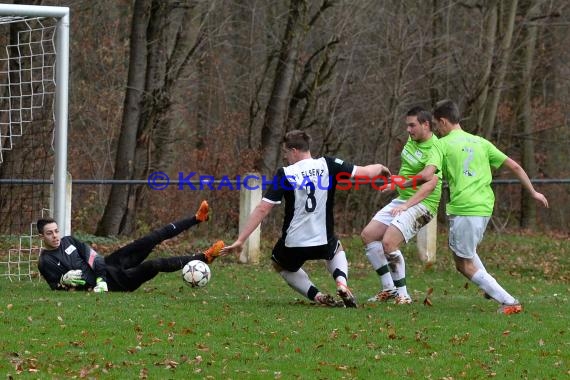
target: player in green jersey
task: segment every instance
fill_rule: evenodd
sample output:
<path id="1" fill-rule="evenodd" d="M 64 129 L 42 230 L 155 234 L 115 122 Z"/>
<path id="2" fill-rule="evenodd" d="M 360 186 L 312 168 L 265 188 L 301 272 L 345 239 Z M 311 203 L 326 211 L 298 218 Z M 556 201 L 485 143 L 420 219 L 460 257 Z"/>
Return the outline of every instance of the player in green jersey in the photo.
<path id="1" fill-rule="evenodd" d="M 398 197 L 377 212 L 370 222 L 362 231 L 361 236 L 366 248 L 366 255 L 373 268 L 379 275 L 382 288 L 377 294 L 369 299 L 370 302 L 383 302 L 394 298 L 396 304 L 407 304 L 412 303 L 412 299 L 408 293 L 405 274 L 405 261 L 399 247 L 402 243 L 411 240 L 423 226 L 430 222 L 437 213 L 441 192 L 441 185 L 435 177 L 430 184 L 426 184 L 422 187 L 422 191 L 429 194 L 419 203 L 396 216 L 392 215 L 392 210 L 402 205 L 415 194 L 416 189 L 410 188 L 397 188 Z M 416 174 L 424 168 L 430 150 L 437 138 L 433 133 L 431 128 L 432 118 L 431 113 L 420 107 L 414 107 L 406 113 L 406 125 L 409 136 L 406 144 L 401 153 L 401 165 L 398 175 L 407 178 Z"/>
<path id="2" fill-rule="evenodd" d="M 432 149 L 424 170 L 419 175 L 421 181 L 430 180 L 441 175 L 448 181 L 450 193 L 450 201 L 446 206 L 446 211 L 449 216 L 449 246 L 453 253 L 457 270 L 483 290 L 485 294 L 500 304 L 499 312 L 507 315 L 522 312 L 522 305 L 497 282 L 485 269 L 477 253 L 477 249 L 493 211 L 495 197 L 490 185 L 492 180 L 491 170 L 506 166 L 521 182 L 523 187 L 530 193 L 533 198 L 545 207 L 549 206 L 545 196 L 535 190 L 527 174 L 521 166 L 498 149 L 486 139 L 466 132 L 460 126 L 460 114 L 457 105 L 448 99 L 437 103 L 434 113 L 436 128 L 442 136 Z M 410 199 L 403 209 L 413 206 L 421 197 Z"/>

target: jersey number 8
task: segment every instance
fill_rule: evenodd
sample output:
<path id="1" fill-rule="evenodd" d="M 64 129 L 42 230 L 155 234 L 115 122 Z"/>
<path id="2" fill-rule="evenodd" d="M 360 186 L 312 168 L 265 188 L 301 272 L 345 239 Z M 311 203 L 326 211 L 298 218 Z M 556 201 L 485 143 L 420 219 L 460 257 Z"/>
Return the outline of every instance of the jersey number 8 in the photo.
<path id="1" fill-rule="evenodd" d="M 308 212 L 313 212 L 316 208 L 317 204 L 315 196 L 316 188 L 314 184 L 315 183 L 309 182 L 306 184 L 307 198 L 305 204 L 305 210 Z"/>

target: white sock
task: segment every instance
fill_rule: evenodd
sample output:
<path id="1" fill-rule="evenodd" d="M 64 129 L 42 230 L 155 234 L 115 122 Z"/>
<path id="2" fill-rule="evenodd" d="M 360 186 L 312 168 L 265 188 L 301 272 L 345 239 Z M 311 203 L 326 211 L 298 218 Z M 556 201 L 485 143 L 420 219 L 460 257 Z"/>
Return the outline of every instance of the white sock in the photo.
<path id="1" fill-rule="evenodd" d="M 334 278 L 336 282 L 347 286 L 347 278 L 344 276 L 348 276 L 348 263 L 345 252 L 341 250 L 336 253 L 331 260 L 326 260 L 326 267 L 329 272 Z"/>
<path id="2" fill-rule="evenodd" d="M 519 302 L 503 288 L 499 285 L 497 281 L 487 272 L 480 269 L 472 276 L 471 281 L 478 285 L 480 289 L 481 289 L 499 303 L 509 305 Z"/>
<path id="3" fill-rule="evenodd" d="M 403 256 L 400 250 L 396 250 L 388 254 L 391 272 L 392 279 L 397 289 L 398 295 L 407 296 L 408 294 L 407 290 L 406 281 L 405 261 Z"/>
<path id="4" fill-rule="evenodd" d="M 373 268 L 377 273 L 380 277 L 381 285 L 383 290 L 390 290 L 394 288 L 394 282 L 388 266 L 388 262 L 383 249 L 381 242 L 375 241 L 366 245 L 366 255 Z"/>
<path id="5" fill-rule="evenodd" d="M 315 286 L 314 285 L 309 278 L 308 274 L 301 268 L 296 272 L 292 272 L 283 270 L 279 273 L 289 286 L 305 297 L 308 297 L 308 292 L 311 286 Z"/>

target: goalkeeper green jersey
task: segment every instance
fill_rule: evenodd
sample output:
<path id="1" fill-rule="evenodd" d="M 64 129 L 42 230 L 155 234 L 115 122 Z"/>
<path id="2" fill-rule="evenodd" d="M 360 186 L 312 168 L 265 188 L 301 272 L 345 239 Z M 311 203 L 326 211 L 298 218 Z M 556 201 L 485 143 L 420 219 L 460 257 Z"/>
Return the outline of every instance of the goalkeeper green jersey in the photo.
<path id="1" fill-rule="evenodd" d="M 409 138 L 401 153 L 401 165 L 399 175 L 407 178 L 417 174 L 424 168 L 431 149 L 434 144 L 438 139 L 433 133 L 432 137 L 426 141 L 422 142 L 417 142 Z M 432 214 L 436 215 L 441 195 L 441 181 L 439 181 L 433 192 L 421 202 Z M 418 187 L 415 188 L 397 189 L 399 195 L 398 199 L 406 200 L 413 196 Z"/>
<path id="2" fill-rule="evenodd" d="M 451 215 L 472 216 L 491 216 L 493 211 L 495 198 L 490 184 L 492 180 L 491 170 L 500 167 L 508 157 L 487 140 L 459 129 L 451 131 L 447 136 L 440 138 L 432 148 L 426 165 L 434 165 L 438 170 L 438 176 L 442 174 L 449 184 L 450 194 L 450 201 L 446 207 L 446 212 Z"/>

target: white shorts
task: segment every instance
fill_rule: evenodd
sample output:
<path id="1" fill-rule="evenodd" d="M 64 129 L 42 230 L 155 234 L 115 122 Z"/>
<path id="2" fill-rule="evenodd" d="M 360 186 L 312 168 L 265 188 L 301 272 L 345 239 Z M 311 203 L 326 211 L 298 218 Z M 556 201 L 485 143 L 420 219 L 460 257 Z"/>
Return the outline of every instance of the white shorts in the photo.
<path id="1" fill-rule="evenodd" d="M 386 225 L 392 225 L 398 229 L 402 234 L 407 244 L 417 233 L 420 229 L 431 221 L 434 216 L 423 204 L 419 203 L 394 218 L 389 212 L 396 207 L 405 203 L 405 201 L 400 199 L 394 199 L 387 205 L 377 212 L 372 219 Z"/>
<path id="2" fill-rule="evenodd" d="M 482 239 L 490 218 L 489 216 L 457 216 L 449 215 L 449 246 L 456 256 L 469 259 L 473 258 L 477 251 L 477 247 Z"/>

